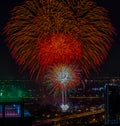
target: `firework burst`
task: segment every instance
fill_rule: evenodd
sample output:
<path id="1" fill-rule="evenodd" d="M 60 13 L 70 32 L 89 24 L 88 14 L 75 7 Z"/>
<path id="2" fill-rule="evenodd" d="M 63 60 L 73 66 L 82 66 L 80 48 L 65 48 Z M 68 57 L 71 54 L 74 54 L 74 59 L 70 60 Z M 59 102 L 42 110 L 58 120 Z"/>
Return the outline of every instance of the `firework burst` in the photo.
<path id="1" fill-rule="evenodd" d="M 56 91 L 59 91 L 68 89 L 73 87 L 79 84 L 80 83 L 81 75 L 80 71 L 77 65 L 71 65 L 61 64 L 57 64 L 57 65 L 50 67 L 49 68 L 45 77 L 45 84 L 47 84 L 47 85 L 51 91 L 52 92 L 56 93 Z"/>
<path id="2" fill-rule="evenodd" d="M 114 31 L 114 29 L 107 16 L 107 11 L 102 7 L 97 6 L 94 1 L 88 0 L 61 0 L 63 1 L 57 0 L 28 0 L 20 6 L 15 7 L 12 11 L 10 20 L 8 22 L 4 30 L 4 33 L 7 34 L 7 44 L 10 50 L 13 57 L 19 65 L 23 65 L 23 70 L 28 69 L 30 70 L 30 75 L 36 77 L 36 80 L 39 80 L 41 75 L 45 72 L 47 67 L 51 65 L 55 65 L 57 63 L 64 63 L 68 64 L 73 63 L 77 63 L 82 71 L 86 76 L 89 74 L 90 69 L 96 70 L 97 68 L 103 61 L 106 57 L 111 46 L 112 39 L 112 35 Z"/>
<path id="3" fill-rule="evenodd" d="M 38 60 L 39 62 L 42 66 L 43 72 L 47 66 L 52 66 L 58 63 L 65 64 L 63 63 L 69 64 L 73 63 L 75 64 L 80 62 L 81 54 L 81 43 L 77 41 L 73 38 L 72 39 L 71 35 L 55 34 L 56 35 L 52 35 L 52 36 L 49 40 L 44 42 L 38 41 L 38 47 L 37 45 L 38 49 L 37 48 L 38 52 Z"/>

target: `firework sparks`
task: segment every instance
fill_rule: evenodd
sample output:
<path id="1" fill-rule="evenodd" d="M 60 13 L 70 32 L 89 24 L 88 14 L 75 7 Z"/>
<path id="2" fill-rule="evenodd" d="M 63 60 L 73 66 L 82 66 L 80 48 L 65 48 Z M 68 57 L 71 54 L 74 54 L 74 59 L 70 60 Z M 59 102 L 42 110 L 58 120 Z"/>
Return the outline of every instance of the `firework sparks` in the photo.
<path id="1" fill-rule="evenodd" d="M 89 74 L 90 69 L 96 70 L 97 68 L 103 61 L 106 57 L 111 46 L 112 39 L 112 35 L 114 31 L 114 29 L 107 16 L 107 11 L 102 7 L 97 6 L 94 1 L 88 0 L 61 0 L 63 1 L 55 0 L 28 0 L 20 6 L 15 7 L 12 11 L 12 15 L 5 28 L 4 31 L 7 35 L 7 44 L 10 50 L 13 57 L 19 65 L 23 65 L 23 69 L 29 69 L 31 76 L 35 76 L 37 81 L 40 77 L 46 70 L 46 68 L 57 63 L 67 63 L 65 64 L 77 63 L 82 71 L 86 76 Z"/>
<path id="2" fill-rule="evenodd" d="M 38 46 L 37 46 L 39 51 L 38 53 L 38 57 L 39 63 L 43 66 L 43 70 L 48 66 L 52 66 L 58 63 L 65 64 L 63 63 L 69 64 L 73 63 L 75 64 L 80 62 L 81 54 L 81 43 L 77 41 L 69 35 L 57 34 L 56 34 L 52 36 L 50 40 L 46 42 L 46 41 L 44 42 L 38 41 Z"/>
<path id="3" fill-rule="evenodd" d="M 45 80 L 47 80 L 44 82 L 48 84 L 48 87 L 51 87 L 49 88 L 54 90 L 51 90 L 51 92 L 63 90 L 67 90 L 66 89 L 74 87 L 74 86 L 79 84 L 80 82 L 81 72 L 80 74 L 79 68 L 75 65 L 67 65 L 60 64 L 53 66 L 48 69 L 47 73 L 49 73 L 45 76 Z"/>

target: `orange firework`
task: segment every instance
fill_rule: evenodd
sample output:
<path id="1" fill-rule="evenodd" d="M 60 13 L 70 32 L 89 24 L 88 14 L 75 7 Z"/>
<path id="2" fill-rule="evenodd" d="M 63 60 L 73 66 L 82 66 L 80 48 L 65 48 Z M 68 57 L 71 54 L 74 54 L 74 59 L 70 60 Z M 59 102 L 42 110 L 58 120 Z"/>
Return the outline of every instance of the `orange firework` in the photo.
<path id="1" fill-rule="evenodd" d="M 44 42 L 38 41 L 38 46 L 37 46 L 39 51 L 38 52 L 38 60 L 39 62 L 42 66 L 43 71 L 45 70 L 47 66 L 52 66 L 59 63 L 64 64 L 64 63 L 69 64 L 73 63 L 76 64 L 80 62 L 81 54 L 81 43 L 77 41 L 73 38 L 72 39 L 71 35 L 55 34 L 56 35 L 52 35 L 49 40 L 48 40 Z"/>
<path id="2" fill-rule="evenodd" d="M 31 76 L 35 76 L 37 81 L 46 70 L 46 68 L 57 63 L 63 63 L 69 64 L 74 63 L 79 65 L 79 67 L 86 77 L 91 69 L 96 70 L 97 68 L 103 61 L 106 57 L 111 46 L 112 39 L 112 35 L 114 31 L 114 29 L 107 16 L 107 11 L 102 7 L 97 6 L 96 3 L 90 0 L 32 0 L 28 0 L 20 6 L 15 7 L 12 11 L 12 15 L 5 28 L 4 31 L 7 35 L 7 44 L 10 50 L 13 57 L 17 63 L 23 66 L 23 70 L 27 68 L 30 72 Z"/>

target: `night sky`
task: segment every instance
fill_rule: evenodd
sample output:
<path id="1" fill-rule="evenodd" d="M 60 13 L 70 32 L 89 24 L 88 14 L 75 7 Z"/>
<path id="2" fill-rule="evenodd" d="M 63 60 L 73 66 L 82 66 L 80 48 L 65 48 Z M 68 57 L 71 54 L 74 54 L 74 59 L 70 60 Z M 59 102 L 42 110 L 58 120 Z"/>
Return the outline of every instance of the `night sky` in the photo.
<path id="1" fill-rule="evenodd" d="M 5 27 L 6 23 L 10 17 L 10 11 L 16 6 L 21 5 L 24 0 L 0 0 L 0 37 L 0 79 L 29 79 L 29 76 L 27 71 L 23 73 L 20 73 L 19 70 L 20 66 L 18 66 L 12 58 L 8 49 L 5 44 L 5 35 L 2 35 L 3 28 Z M 109 13 L 109 17 L 112 23 L 116 30 L 116 35 L 114 35 L 114 42 L 112 47 L 107 58 L 106 59 L 100 67 L 100 71 L 97 75 L 97 76 L 120 76 L 120 7 L 119 0 L 93 0 L 96 1 L 98 5 L 105 7 L 108 11 Z M 96 74 L 97 73 L 92 72 L 92 75 L 96 75 Z"/>

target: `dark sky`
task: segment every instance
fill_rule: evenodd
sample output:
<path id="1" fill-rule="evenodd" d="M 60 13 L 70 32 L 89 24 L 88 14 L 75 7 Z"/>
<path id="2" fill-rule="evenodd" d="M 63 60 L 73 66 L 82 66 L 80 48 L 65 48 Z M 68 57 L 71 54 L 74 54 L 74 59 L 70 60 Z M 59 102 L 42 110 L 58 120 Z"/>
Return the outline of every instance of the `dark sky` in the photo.
<path id="1" fill-rule="evenodd" d="M 115 27 L 117 35 L 114 38 L 114 42 L 112 47 L 107 58 L 104 62 L 100 67 L 100 72 L 96 75 L 103 76 L 120 76 L 120 7 L 119 0 L 93 0 L 95 1 L 100 5 L 106 8 L 109 12 L 109 16 L 114 27 Z M 28 75 L 27 77 L 27 72 L 25 72 L 22 74 L 19 73 L 19 67 L 12 58 L 8 49 L 5 44 L 5 36 L 4 36 L 1 34 L 0 35 L 0 79 L 23 79 L 21 78 L 29 79 Z M 1 32 L 2 34 L 2 29 L 5 27 L 6 23 L 8 20 L 10 16 L 10 12 L 13 8 L 14 7 L 18 5 L 21 5 L 24 0 L 0 0 L 0 34 Z M 96 73 L 92 74 L 95 75 L 95 74 Z"/>

